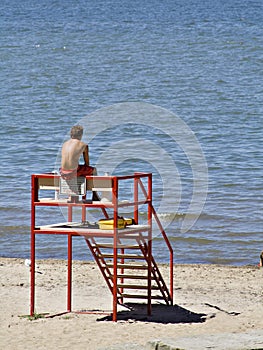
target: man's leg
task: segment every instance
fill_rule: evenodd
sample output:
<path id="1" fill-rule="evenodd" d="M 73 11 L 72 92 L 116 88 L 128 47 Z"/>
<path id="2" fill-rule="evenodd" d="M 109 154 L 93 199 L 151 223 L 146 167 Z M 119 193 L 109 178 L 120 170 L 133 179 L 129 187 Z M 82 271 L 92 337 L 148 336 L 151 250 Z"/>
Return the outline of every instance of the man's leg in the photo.
<path id="1" fill-rule="evenodd" d="M 101 199 L 97 192 L 95 191 L 93 191 L 92 200 L 93 201 L 101 201 Z M 96 176 L 97 174 L 97 170 L 94 166 L 92 175 Z"/>
<path id="2" fill-rule="evenodd" d="M 97 174 L 97 169 L 95 167 L 84 165 L 80 165 L 78 166 L 78 170 L 77 172 L 78 176 L 91 176 L 89 175 L 96 176 Z M 101 199 L 97 192 L 95 191 L 91 191 L 93 192 L 92 197 L 92 201 L 100 201 Z"/>

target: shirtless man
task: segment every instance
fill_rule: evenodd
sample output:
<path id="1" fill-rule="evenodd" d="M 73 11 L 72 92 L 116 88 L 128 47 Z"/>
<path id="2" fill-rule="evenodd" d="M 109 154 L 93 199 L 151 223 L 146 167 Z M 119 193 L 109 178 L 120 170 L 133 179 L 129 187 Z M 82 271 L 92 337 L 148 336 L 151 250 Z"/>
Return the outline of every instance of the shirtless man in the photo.
<path id="1" fill-rule="evenodd" d="M 83 127 L 78 125 L 72 127 L 70 134 L 71 138 L 63 144 L 61 154 L 62 157 L 61 162 L 60 174 L 63 179 L 68 180 L 72 179 L 77 176 L 82 176 L 97 175 L 96 168 L 89 165 L 89 152 L 88 145 L 81 141 L 83 134 Z M 96 201 L 100 200 L 99 196 L 95 191 L 91 200 Z M 81 155 L 83 154 L 84 164 L 80 166 L 79 161 Z"/>

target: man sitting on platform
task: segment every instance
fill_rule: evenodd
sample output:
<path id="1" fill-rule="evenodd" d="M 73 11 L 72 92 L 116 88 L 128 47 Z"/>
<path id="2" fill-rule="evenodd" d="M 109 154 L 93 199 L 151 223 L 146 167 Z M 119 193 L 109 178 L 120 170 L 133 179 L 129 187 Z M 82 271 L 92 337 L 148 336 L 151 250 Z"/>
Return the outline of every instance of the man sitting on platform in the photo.
<path id="1" fill-rule="evenodd" d="M 89 150 L 88 145 L 81 141 L 83 134 L 83 126 L 77 125 L 71 128 L 70 134 L 71 138 L 64 143 L 62 147 L 61 156 L 62 156 L 61 163 L 60 173 L 62 178 L 66 180 L 70 180 L 78 176 L 82 176 L 97 175 L 97 171 L 96 168 L 89 165 Z M 100 199 L 97 192 L 93 192 L 92 201 L 100 201 Z M 78 163 L 81 155 L 83 155 L 84 162 L 83 166 Z"/>

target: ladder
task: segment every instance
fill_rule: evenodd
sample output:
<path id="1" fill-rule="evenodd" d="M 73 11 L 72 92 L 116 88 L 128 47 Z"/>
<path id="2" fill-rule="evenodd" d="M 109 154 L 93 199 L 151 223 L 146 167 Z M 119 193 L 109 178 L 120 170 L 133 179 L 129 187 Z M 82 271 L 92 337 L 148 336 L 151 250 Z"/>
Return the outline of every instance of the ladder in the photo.
<path id="1" fill-rule="evenodd" d="M 124 304 L 124 299 L 144 299 L 148 301 L 148 314 L 151 314 L 151 306 L 152 300 L 160 300 L 169 305 L 173 305 L 173 298 L 163 278 L 159 268 L 149 248 L 150 244 L 147 235 L 140 233 L 119 235 L 117 247 L 117 275 L 114 274 L 114 256 L 113 252 L 114 246 L 113 242 L 101 243 L 98 238 L 90 237 L 85 238 L 87 244 L 104 278 L 109 289 L 114 297 L 114 281 L 117 283 L 116 288 L 117 293 L 116 297 L 119 304 Z"/>
<path id="2" fill-rule="evenodd" d="M 148 219 L 151 223 L 152 216 L 155 219 L 170 254 L 170 273 L 169 277 L 170 285 L 170 289 L 168 289 L 160 270 L 152 254 L 152 227 L 148 231 L 142 230 L 131 234 L 120 230 L 114 229 L 114 235 L 106 243 L 101 241 L 99 237 L 89 236 L 85 237 L 86 242 L 105 280 L 107 285 L 113 296 L 113 312 L 112 317 L 113 321 L 117 321 L 117 304 L 124 304 L 124 300 L 129 299 L 141 300 L 143 299 L 147 301 L 147 313 L 151 316 L 152 300 L 159 300 L 163 301 L 168 305 L 173 305 L 173 250 L 156 212 L 152 204 L 152 182 L 151 175 L 147 174 L 148 182 L 148 189 L 147 191 L 141 179 L 146 174 L 134 173 L 134 217 L 135 223 L 138 223 L 138 202 L 139 204 L 138 189 L 140 188 L 144 197 L 148 204 Z M 116 200 L 114 208 L 115 222 L 117 222 L 118 208 L 118 181 L 113 182 L 113 191 Z M 105 208 L 103 211 L 105 217 L 109 217 Z"/>

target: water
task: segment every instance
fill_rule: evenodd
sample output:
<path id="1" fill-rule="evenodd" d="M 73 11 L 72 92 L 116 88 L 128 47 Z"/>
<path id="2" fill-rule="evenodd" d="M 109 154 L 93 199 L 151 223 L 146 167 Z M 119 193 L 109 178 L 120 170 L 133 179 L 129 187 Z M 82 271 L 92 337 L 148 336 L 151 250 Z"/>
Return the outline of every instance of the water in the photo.
<path id="1" fill-rule="evenodd" d="M 0 257 L 29 257 L 30 229 L 30 174 L 53 170 L 59 149 L 71 126 L 87 115 L 106 107 L 123 102 L 140 102 L 162 107 L 180 117 L 195 134 L 204 153 L 208 167 L 209 183 L 207 199 L 199 219 L 190 230 L 181 233 L 180 226 L 189 205 L 192 188 L 192 172 L 187 158 L 178 148 L 171 151 L 181 178 L 181 201 L 178 208 L 174 197 L 168 198 L 171 204 L 168 211 L 163 212 L 164 217 L 173 219 L 167 230 L 175 251 L 175 263 L 191 263 L 256 264 L 263 246 L 262 219 L 262 167 L 263 125 L 262 121 L 263 103 L 263 50 L 263 5 L 262 1 L 217 0 L 198 2 L 173 0 L 144 2 L 140 1 L 61 1 L 49 0 L 45 2 L 2 0 L 0 49 L 1 63 L 0 143 L 1 151 L 0 191 L 1 195 Z M 66 240 L 41 236 L 37 253 L 38 258 L 66 258 Z M 141 169 L 154 172 L 154 194 L 157 207 L 160 193 L 160 176 L 153 166 L 142 160 L 144 152 L 135 161 L 125 159 L 115 172 L 127 173 Z M 93 119 L 87 131 L 95 139 L 91 144 L 91 163 L 96 163 L 100 151 L 108 144 L 106 137 L 94 137 L 102 122 L 109 129 L 112 121 L 106 117 L 104 121 Z M 86 259 L 91 257 L 79 238 L 74 241 L 74 259 Z M 156 239 L 156 253 L 164 262 L 169 260 L 161 242 Z M 144 130 L 125 130 L 126 140 L 134 137 L 134 131 L 140 139 Z M 164 135 L 156 133 L 153 139 L 165 147 Z M 115 143 L 123 140 L 123 132 L 109 136 Z M 139 125 L 145 117 L 138 113 L 131 122 Z M 158 121 L 163 128 L 172 123 L 164 117 Z M 161 162 L 157 153 L 155 162 Z M 151 152 L 150 145 L 146 151 Z"/>

